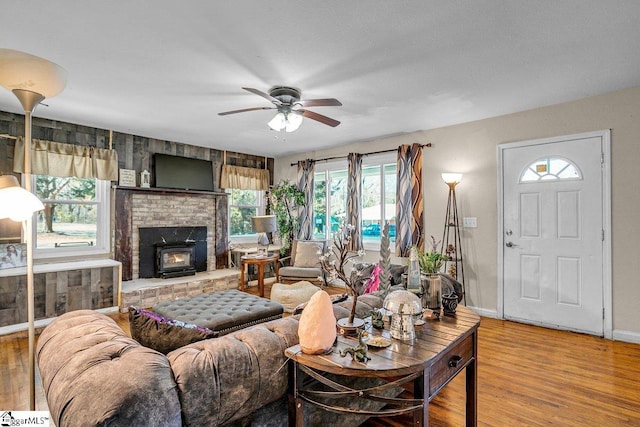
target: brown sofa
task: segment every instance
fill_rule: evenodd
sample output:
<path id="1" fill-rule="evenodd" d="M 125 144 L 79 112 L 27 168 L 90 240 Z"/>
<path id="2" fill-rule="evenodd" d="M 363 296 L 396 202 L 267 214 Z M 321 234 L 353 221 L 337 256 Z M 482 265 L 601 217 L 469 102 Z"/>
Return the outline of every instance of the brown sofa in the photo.
<path id="1" fill-rule="evenodd" d="M 52 420 L 56 426 L 222 426 L 287 426 L 287 373 L 284 349 L 298 343 L 298 321 L 296 317 L 287 317 L 254 326 L 217 338 L 207 339 L 184 346 L 165 355 L 144 346 L 126 335 L 111 318 L 90 310 L 68 312 L 54 320 L 42 333 L 38 341 L 36 356 Z M 359 425 L 366 418 L 348 416 L 310 408 L 305 415 L 305 425 L 321 425 L 350 426 Z M 382 299 L 375 295 L 365 295 L 358 298 L 358 315 L 365 318 L 374 307 L 381 307 Z M 334 305 L 335 318 L 347 317 L 350 300 Z"/>

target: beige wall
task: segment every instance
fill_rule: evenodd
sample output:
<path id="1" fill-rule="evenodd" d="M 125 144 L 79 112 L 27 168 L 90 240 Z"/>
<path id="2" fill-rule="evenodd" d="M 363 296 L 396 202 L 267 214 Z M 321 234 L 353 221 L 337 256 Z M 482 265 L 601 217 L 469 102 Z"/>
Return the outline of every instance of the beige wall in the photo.
<path id="1" fill-rule="evenodd" d="M 446 206 L 447 188 L 440 178 L 440 173 L 448 171 L 465 173 L 463 181 L 457 188 L 460 216 L 477 216 L 478 228 L 464 230 L 465 276 L 467 280 L 467 305 L 494 312 L 497 307 L 497 145 L 502 143 L 611 129 L 612 173 L 612 254 L 613 324 L 614 336 L 640 341 L 640 311 L 637 306 L 640 299 L 640 226 L 635 223 L 635 218 L 640 218 L 640 192 L 633 180 L 634 173 L 639 169 L 640 151 L 640 87 L 528 111 L 458 125 L 351 144 L 327 150 L 280 158 L 275 161 L 275 183 L 285 178 L 295 182 L 297 169 L 289 164 L 303 158 L 317 158 L 394 148 L 403 143 L 432 143 L 432 148 L 425 148 L 424 157 L 425 233 L 441 238 Z"/>

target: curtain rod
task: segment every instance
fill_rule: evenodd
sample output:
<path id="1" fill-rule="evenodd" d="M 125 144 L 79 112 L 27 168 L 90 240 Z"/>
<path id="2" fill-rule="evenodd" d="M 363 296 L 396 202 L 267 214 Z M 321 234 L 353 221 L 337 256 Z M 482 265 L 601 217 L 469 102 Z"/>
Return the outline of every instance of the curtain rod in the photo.
<path id="1" fill-rule="evenodd" d="M 386 150 L 382 150 L 373 152 L 366 153 L 361 154 L 365 156 L 380 154 L 384 153 L 395 152 L 398 150 L 396 149 L 390 149 Z M 313 161 L 318 162 L 334 160 L 346 158 L 348 156 L 333 156 L 335 157 L 330 157 L 319 159 Z M 421 144 L 420 147 L 425 147 L 429 148 L 433 146 L 430 142 L 425 144 Z M 296 166 L 298 162 L 295 162 L 290 164 L 290 166 Z"/>
<path id="2" fill-rule="evenodd" d="M 18 137 L 6 134 L 0 134 L 0 138 L 12 139 L 17 140 Z"/>

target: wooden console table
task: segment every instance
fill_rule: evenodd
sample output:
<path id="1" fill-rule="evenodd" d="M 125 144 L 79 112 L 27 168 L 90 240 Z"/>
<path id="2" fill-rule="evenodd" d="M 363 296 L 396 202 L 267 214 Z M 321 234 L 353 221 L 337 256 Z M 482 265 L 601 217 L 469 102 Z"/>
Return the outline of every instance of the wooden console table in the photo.
<path id="1" fill-rule="evenodd" d="M 264 297 L 264 266 L 270 263 L 274 263 L 275 267 L 275 274 L 278 278 L 279 263 L 278 262 L 279 256 L 278 252 L 264 256 L 254 255 L 246 255 L 241 257 L 240 268 L 240 290 L 244 292 L 245 286 L 245 265 L 251 265 L 249 264 L 257 265 L 258 271 L 257 275 L 259 291 L 261 297 Z"/>
<path id="2" fill-rule="evenodd" d="M 374 336 L 382 335 L 391 341 L 391 345 L 382 349 L 369 348 L 368 356 L 372 358 L 365 364 L 352 361 L 351 356 L 340 357 L 340 350 L 357 345 L 357 339 L 340 337 L 332 352 L 326 355 L 308 355 L 301 352 L 299 345 L 288 348 L 285 353 L 289 360 L 289 426 L 303 427 L 303 410 L 305 404 L 314 404 L 329 410 L 347 413 L 357 413 L 373 417 L 390 416 L 413 413 L 413 426 L 429 425 L 429 401 L 463 369 L 466 374 L 466 427 L 475 426 L 477 422 L 477 330 L 481 318 L 468 308 L 459 306 L 455 317 L 442 316 L 440 320 L 431 320 L 416 328 L 416 339 L 412 341 L 402 341 L 390 338 L 389 330 L 368 330 Z M 388 385 L 360 390 L 354 390 L 329 381 L 326 374 L 360 377 L 381 378 L 398 385 L 413 381 L 414 399 L 408 399 L 381 397 L 380 391 Z M 387 406 L 378 411 L 363 411 L 353 407 L 328 405 L 319 401 L 321 396 L 331 396 L 335 402 L 346 402 L 357 399 L 372 399 L 386 402 Z M 308 376 L 330 387 L 332 391 L 319 393 L 309 389 Z"/>

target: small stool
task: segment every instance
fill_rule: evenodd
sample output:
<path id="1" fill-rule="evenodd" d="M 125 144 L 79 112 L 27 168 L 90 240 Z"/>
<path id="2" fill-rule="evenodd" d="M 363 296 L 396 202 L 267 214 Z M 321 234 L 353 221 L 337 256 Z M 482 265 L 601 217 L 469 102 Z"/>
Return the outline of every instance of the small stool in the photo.
<path id="1" fill-rule="evenodd" d="M 308 302 L 312 295 L 321 289 L 307 281 L 301 281 L 291 284 L 274 283 L 271 290 L 271 300 L 281 303 L 287 313 L 292 313 L 297 306 L 302 303 Z"/>

